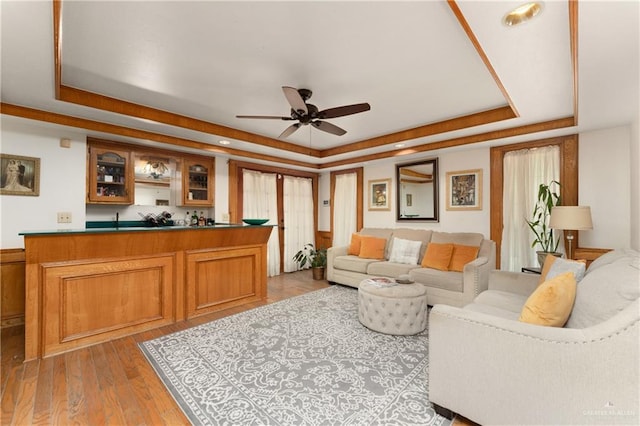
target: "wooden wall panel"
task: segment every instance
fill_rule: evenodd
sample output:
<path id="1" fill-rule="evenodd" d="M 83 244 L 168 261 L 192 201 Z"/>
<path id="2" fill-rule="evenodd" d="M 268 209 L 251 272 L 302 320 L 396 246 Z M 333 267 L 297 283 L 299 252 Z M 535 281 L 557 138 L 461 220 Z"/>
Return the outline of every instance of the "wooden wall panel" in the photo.
<path id="1" fill-rule="evenodd" d="M 25 303 L 25 254 L 23 249 L 4 249 L 0 251 L 0 318 L 2 327 L 16 325 L 24 323 Z"/>
<path id="2" fill-rule="evenodd" d="M 263 247 L 257 246 L 223 250 L 211 250 L 186 253 L 186 279 L 187 317 L 189 318 L 255 301 L 264 300 L 266 296 L 266 263 L 262 261 L 266 256 Z"/>
<path id="3" fill-rule="evenodd" d="M 133 258 L 105 261 L 43 264 L 43 319 L 44 357 L 57 353 L 168 324 L 174 322 L 173 311 L 173 255 L 155 257 Z"/>

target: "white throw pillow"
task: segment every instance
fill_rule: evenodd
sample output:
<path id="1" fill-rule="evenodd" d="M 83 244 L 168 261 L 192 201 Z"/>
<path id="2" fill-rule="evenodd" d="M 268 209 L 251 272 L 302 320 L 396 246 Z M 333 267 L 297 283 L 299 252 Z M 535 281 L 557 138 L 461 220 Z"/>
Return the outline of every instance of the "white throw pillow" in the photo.
<path id="1" fill-rule="evenodd" d="M 391 262 L 414 265 L 418 264 L 419 256 L 422 243 L 421 241 L 417 241 L 401 239 L 394 237 L 392 251 L 389 260 Z"/>
<path id="2" fill-rule="evenodd" d="M 563 273 L 568 272 L 573 272 L 576 282 L 580 282 L 584 276 L 586 267 L 585 263 L 576 261 L 561 259 L 563 258 L 557 258 L 553 263 L 546 276 L 544 280 L 549 280 Z"/>

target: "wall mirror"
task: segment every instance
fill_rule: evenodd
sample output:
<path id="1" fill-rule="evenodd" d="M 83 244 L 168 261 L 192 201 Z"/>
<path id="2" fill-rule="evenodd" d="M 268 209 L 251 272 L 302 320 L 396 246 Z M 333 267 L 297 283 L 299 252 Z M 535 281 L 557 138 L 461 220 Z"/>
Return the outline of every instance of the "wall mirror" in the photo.
<path id="1" fill-rule="evenodd" d="M 180 166 L 179 162 L 171 158 L 153 154 L 136 153 L 134 158 L 135 196 L 134 204 L 144 206 L 176 206 L 179 193 L 179 174 Z"/>
<path id="2" fill-rule="evenodd" d="M 397 221 L 438 221 L 438 158 L 423 160 L 412 163 L 396 165 L 397 200 L 396 205 L 396 215 Z"/>

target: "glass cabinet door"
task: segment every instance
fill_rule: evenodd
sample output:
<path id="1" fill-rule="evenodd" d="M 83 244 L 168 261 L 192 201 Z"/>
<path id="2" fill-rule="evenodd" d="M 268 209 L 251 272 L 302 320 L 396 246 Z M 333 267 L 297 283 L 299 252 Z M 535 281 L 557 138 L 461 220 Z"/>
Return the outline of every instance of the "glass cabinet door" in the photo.
<path id="1" fill-rule="evenodd" d="M 98 204 L 108 203 L 115 204 L 133 204 L 132 178 L 130 155 L 129 151 L 117 150 L 95 146 L 89 146 L 89 152 L 88 189 L 87 202 Z"/>
<path id="2" fill-rule="evenodd" d="M 214 185 L 213 174 L 214 167 L 213 160 L 193 160 L 187 159 L 184 161 L 183 176 L 183 205 L 188 206 L 204 206 L 209 207 L 213 206 Z"/>

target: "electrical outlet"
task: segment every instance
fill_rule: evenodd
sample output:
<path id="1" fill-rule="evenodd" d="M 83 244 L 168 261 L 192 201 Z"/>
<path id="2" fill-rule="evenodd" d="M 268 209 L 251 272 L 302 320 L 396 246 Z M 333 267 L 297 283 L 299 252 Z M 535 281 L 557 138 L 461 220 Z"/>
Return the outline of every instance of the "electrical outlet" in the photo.
<path id="1" fill-rule="evenodd" d="M 58 212 L 57 215 L 57 222 L 60 223 L 71 223 L 72 221 L 72 216 L 71 212 Z"/>
<path id="2" fill-rule="evenodd" d="M 222 217 L 223 222 L 228 222 L 229 220 L 229 215 L 228 213 L 224 213 L 223 212 Z"/>

